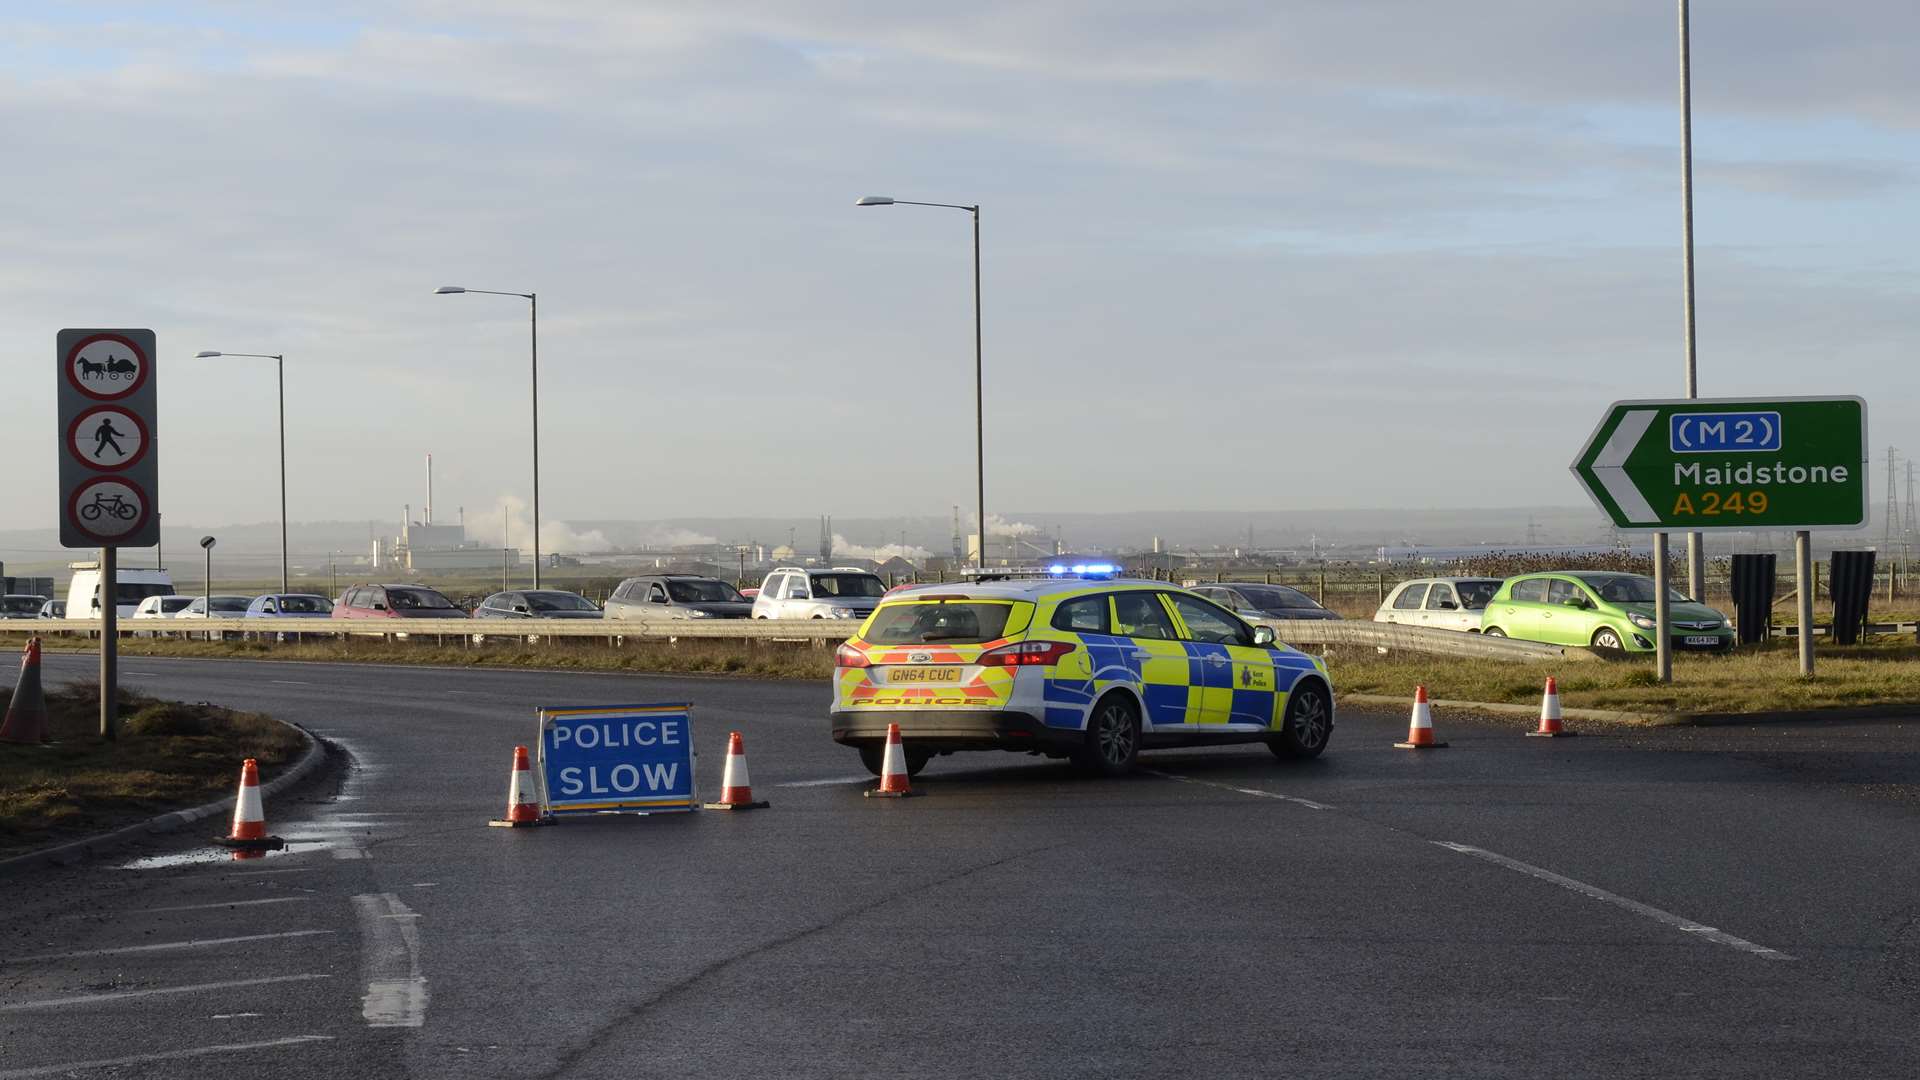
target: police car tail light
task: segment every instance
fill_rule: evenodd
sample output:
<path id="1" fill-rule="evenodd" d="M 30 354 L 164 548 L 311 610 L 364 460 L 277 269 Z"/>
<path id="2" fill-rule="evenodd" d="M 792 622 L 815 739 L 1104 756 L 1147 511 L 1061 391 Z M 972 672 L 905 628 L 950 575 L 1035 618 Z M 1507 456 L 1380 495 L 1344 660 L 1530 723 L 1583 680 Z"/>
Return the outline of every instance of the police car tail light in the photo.
<path id="1" fill-rule="evenodd" d="M 1031 666 L 1054 666 L 1061 658 L 1075 650 L 1076 646 L 1070 643 L 1053 641 L 1027 641 L 1000 647 L 981 654 L 976 663 L 981 666 L 1001 666 L 1008 667 Z"/>
<path id="2" fill-rule="evenodd" d="M 835 667 L 850 668 L 866 668 L 872 665 L 865 652 L 843 642 L 836 650 L 835 657 Z"/>

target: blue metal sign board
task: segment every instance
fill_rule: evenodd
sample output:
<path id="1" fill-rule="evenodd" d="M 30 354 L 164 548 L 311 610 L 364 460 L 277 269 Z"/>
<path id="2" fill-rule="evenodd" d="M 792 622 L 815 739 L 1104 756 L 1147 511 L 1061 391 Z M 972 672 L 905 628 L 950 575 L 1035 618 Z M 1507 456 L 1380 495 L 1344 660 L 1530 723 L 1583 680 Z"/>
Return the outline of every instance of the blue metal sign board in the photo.
<path id="1" fill-rule="evenodd" d="M 1782 433 L 1781 414 L 1776 411 L 1753 411 L 1749 412 L 1680 412 L 1669 416 L 1670 449 L 1676 453 L 1767 452 L 1782 450 Z"/>
<path id="2" fill-rule="evenodd" d="M 651 704 L 622 706 L 541 708 L 538 769 L 545 812 L 556 816 L 689 810 L 697 806 L 690 704 Z"/>

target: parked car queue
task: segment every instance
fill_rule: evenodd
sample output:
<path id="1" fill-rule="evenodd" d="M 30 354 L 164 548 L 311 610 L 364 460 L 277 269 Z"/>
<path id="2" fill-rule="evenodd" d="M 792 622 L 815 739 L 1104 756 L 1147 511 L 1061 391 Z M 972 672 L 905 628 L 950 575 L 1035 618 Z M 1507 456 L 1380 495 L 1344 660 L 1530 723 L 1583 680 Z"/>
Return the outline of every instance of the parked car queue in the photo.
<path id="1" fill-rule="evenodd" d="M 1644 653 L 1656 650 L 1655 584 L 1649 576 L 1609 571 L 1567 571 L 1522 574 L 1511 578 L 1424 578 L 1400 583 L 1375 612 L 1374 621 L 1481 633 L 1485 635 L 1623 653 Z M 1737 638 L 1729 620 L 1719 610 L 1669 589 L 1670 644 L 1676 651 L 1730 651 Z"/>

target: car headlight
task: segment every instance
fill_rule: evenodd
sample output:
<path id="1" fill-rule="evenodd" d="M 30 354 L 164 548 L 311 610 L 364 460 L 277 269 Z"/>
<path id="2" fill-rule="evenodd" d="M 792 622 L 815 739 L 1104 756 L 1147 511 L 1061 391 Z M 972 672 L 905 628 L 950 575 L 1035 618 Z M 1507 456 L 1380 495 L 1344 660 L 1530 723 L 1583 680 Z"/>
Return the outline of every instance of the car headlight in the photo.
<path id="1" fill-rule="evenodd" d="M 843 607 L 834 607 L 829 609 L 829 613 L 830 617 L 838 619 L 848 619 L 856 617 L 856 613 L 854 609 Z"/>
<path id="2" fill-rule="evenodd" d="M 689 609 L 686 613 L 686 617 L 691 618 L 704 618 L 709 617 L 709 613 L 703 610 L 695 609 Z"/>
<path id="3" fill-rule="evenodd" d="M 1636 626 L 1647 629 L 1653 629 L 1656 625 L 1656 621 L 1651 617 L 1639 614 L 1629 614 L 1630 621 Z"/>

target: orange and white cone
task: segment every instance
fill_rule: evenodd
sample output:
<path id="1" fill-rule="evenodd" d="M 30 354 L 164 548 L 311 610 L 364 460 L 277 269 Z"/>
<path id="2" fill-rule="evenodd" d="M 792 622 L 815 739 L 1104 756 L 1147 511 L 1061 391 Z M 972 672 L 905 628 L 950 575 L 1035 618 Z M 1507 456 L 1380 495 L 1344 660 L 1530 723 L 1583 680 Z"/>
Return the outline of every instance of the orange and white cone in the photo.
<path id="1" fill-rule="evenodd" d="M 260 793 L 257 760 L 249 757 L 243 761 L 240 783 L 229 835 L 223 838 L 216 838 L 215 842 L 224 846 L 254 852 L 283 849 L 286 844 L 282 838 L 269 835 L 264 818 L 263 805 Z"/>
<path id="2" fill-rule="evenodd" d="M 742 810 L 764 808 L 770 804 L 765 801 L 755 801 L 752 796 L 749 770 L 742 735 L 737 731 L 731 733 L 723 776 L 721 800 L 704 804 L 706 809 L 729 810 Z"/>
<path id="3" fill-rule="evenodd" d="M 1555 678 L 1551 676 L 1547 678 L 1542 702 L 1538 729 L 1526 734 L 1536 737 L 1571 737 L 1579 733 L 1564 729 L 1562 723 L 1562 711 Z"/>
<path id="4" fill-rule="evenodd" d="M 502 819 L 489 820 L 489 826 L 515 828 L 543 825 L 546 821 L 541 812 L 537 794 L 537 787 L 531 770 L 528 747 L 516 746 L 510 780 L 506 816 Z"/>
<path id="5" fill-rule="evenodd" d="M 882 772 L 878 788 L 869 790 L 864 793 L 867 797 L 902 798 L 914 795 L 910 785 L 903 745 L 898 724 L 889 723 Z"/>
<path id="6" fill-rule="evenodd" d="M 1433 730 L 1431 709 L 1425 685 L 1418 685 L 1416 691 L 1407 740 L 1394 744 L 1396 748 L 1415 749 L 1445 748 L 1448 744 L 1437 740 Z"/>

